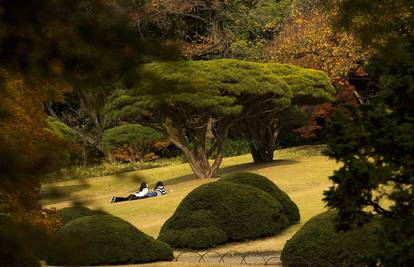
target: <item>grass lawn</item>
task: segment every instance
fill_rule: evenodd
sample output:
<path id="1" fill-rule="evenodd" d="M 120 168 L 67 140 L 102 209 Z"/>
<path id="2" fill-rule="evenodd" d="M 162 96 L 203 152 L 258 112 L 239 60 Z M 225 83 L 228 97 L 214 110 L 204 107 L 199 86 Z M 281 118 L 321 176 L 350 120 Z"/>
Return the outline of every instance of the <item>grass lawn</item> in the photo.
<path id="1" fill-rule="evenodd" d="M 164 167 L 134 172 L 126 173 L 122 175 L 91 178 L 82 181 L 74 180 L 42 185 L 42 204 L 47 207 L 63 208 L 77 202 L 96 209 L 101 209 L 126 220 L 134 225 L 144 232 L 156 238 L 163 223 L 171 216 L 182 199 L 197 186 L 216 180 L 217 179 L 197 179 L 192 173 L 187 163 Z M 328 178 L 338 166 L 335 162 L 320 154 L 324 146 L 306 146 L 275 151 L 276 160 L 271 163 L 256 165 L 252 164 L 252 159 L 250 155 L 237 156 L 224 159 L 220 174 L 238 171 L 250 171 L 266 176 L 286 192 L 299 207 L 301 216 L 301 222 L 290 227 L 277 236 L 253 241 L 227 244 L 213 249 L 219 252 L 234 250 L 241 252 L 255 251 L 262 252 L 281 250 L 286 241 L 311 217 L 321 212 L 325 209 L 322 201 L 323 193 L 330 185 Z M 137 190 L 142 179 L 146 181 L 152 186 L 159 180 L 164 180 L 168 194 L 164 196 L 140 200 L 110 204 L 112 195 L 125 196 Z"/>

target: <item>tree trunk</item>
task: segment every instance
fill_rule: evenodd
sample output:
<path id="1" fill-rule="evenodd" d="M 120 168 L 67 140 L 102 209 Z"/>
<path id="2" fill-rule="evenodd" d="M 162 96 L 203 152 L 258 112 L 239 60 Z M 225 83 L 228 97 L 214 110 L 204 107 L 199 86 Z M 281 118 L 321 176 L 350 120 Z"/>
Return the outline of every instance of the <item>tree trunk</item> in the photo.
<path id="1" fill-rule="evenodd" d="M 209 134 L 213 137 L 210 118 L 208 118 L 203 126 L 197 129 L 195 129 L 192 138 L 192 145 L 190 146 L 185 137 L 182 128 L 175 128 L 174 130 L 166 131 L 169 140 L 182 151 L 195 175 L 200 178 L 212 178 L 217 174 L 224 155 L 224 147 L 228 137 L 229 129 L 232 124 L 231 122 L 222 124 L 225 125 L 220 128 L 216 127 L 216 132 L 215 141 L 207 152 L 206 147 L 206 140 Z M 209 158 L 214 158 L 214 162 L 210 165 Z"/>
<path id="2" fill-rule="evenodd" d="M 262 163 L 269 162 L 273 161 L 274 149 L 274 147 L 269 147 L 265 145 L 261 145 L 257 147 L 251 146 L 251 152 L 253 159 L 254 163 Z"/>
<path id="3" fill-rule="evenodd" d="M 211 166 L 207 166 L 204 164 L 200 164 L 200 162 L 188 160 L 188 162 L 195 175 L 199 178 L 211 178 L 213 177 L 211 168 L 209 167 Z"/>
<path id="4" fill-rule="evenodd" d="M 200 150 L 194 151 L 190 150 L 177 140 L 173 138 L 168 139 L 179 148 L 180 148 L 195 175 L 199 178 L 210 178 L 214 177 L 217 173 L 221 164 L 223 156 L 222 152 L 217 154 L 212 165 L 210 165 L 207 154 L 204 148 Z"/>
<path id="5" fill-rule="evenodd" d="M 198 154 L 190 153 L 184 153 L 191 168 L 196 176 L 200 178 L 211 178 L 215 176 L 218 170 L 219 165 L 215 164 L 211 166 L 205 153 L 196 153 Z"/>
<path id="6" fill-rule="evenodd" d="M 251 145 L 251 153 L 255 164 L 256 163 L 262 163 L 269 162 L 273 161 L 274 156 L 274 152 L 279 131 L 279 130 L 269 128 L 268 131 L 266 131 L 264 135 L 260 140 L 265 140 L 265 142 L 260 142 L 256 145 Z"/>

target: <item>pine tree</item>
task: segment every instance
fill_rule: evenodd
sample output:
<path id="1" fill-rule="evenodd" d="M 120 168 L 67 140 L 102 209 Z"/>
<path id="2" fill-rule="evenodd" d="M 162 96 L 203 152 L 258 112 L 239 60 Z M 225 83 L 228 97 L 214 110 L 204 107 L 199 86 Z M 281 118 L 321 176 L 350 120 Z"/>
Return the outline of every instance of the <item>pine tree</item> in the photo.
<path id="1" fill-rule="evenodd" d="M 376 51 L 368 66 L 369 75 L 376 81 L 379 91 L 377 96 L 372 98 L 370 102 L 359 106 L 349 106 L 338 112 L 330 124 L 330 136 L 328 144 L 328 155 L 344 164 L 330 178 L 335 184 L 324 194 L 328 206 L 339 209 L 338 226 L 343 229 L 362 224 L 375 215 L 384 218 L 383 241 L 383 250 L 378 252 L 377 263 L 386 266 L 411 266 L 414 260 L 414 94 L 414 7 L 411 0 L 379 1 L 360 0 L 356 1 L 345 0 L 340 3 L 341 11 L 337 18 L 338 25 L 359 37 L 365 45 L 369 46 Z"/>

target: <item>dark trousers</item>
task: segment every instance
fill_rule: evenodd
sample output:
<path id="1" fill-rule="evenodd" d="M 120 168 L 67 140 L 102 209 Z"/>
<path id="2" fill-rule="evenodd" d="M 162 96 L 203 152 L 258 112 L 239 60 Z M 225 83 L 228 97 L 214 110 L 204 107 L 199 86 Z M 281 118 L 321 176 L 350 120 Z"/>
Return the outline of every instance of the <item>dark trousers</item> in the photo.
<path id="1" fill-rule="evenodd" d="M 115 197 L 115 199 L 114 203 L 119 202 L 121 202 L 131 200 L 134 198 L 136 198 L 136 196 L 132 194 L 132 195 L 127 196 L 129 197 Z"/>
<path id="2" fill-rule="evenodd" d="M 115 199 L 114 203 L 126 201 L 140 199 L 145 198 L 148 196 L 140 197 L 135 196 L 137 195 L 132 194 L 127 197 L 115 197 Z"/>

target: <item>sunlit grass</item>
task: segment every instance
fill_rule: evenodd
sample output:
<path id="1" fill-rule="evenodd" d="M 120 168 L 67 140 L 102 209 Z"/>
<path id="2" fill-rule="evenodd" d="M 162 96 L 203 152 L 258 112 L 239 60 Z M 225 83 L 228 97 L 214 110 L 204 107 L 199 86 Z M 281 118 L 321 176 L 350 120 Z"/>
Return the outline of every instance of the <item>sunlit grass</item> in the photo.
<path id="1" fill-rule="evenodd" d="M 78 181 L 68 181 L 46 185 L 42 191 L 45 192 L 53 186 L 64 191 L 71 191 L 71 194 L 58 198 L 45 198 L 41 201 L 49 207 L 55 207 L 60 208 L 71 205 L 73 201 L 81 201 L 89 207 L 101 209 L 127 220 L 144 232 L 156 238 L 163 223 L 171 216 L 182 199 L 191 191 L 198 186 L 216 179 L 197 179 L 192 173 L 187 163 L 178 165 L 163 167 L 135 172 L 130 172 L 123 175 L 91 178 L 82 183 Z M 325 209 L 322 201 L 323 193 L 330 185 L 328 178 L 338 166 L 335 162 L 320 154 L 324 146 L 307 146 L 276 151 L 276 160 L 271 163 L 254 165 L 250 155 L 237 156 L 224 159 L 220 174 L 237 171 L 251 171 L 264 175 L 273 181 L 282 189 L 287 192 L 294 202 L 299 206 L 301 215 L 301 222 L 290 227 L 277 236 L 253 241 L 228 244 L 213 249 L 219 251 L 237 250 L 241 252 L 246 251 L 270 251 L 281 250 L 285 242 L 311 217 L 321 212 Z M 165 181 L 168 194 L 164 196 L 134 201 L 111 204 L 110 200 L 113 195 L 126 195 L 137 190 L 142 179 L 152 185 L 159 180 Z"/>

